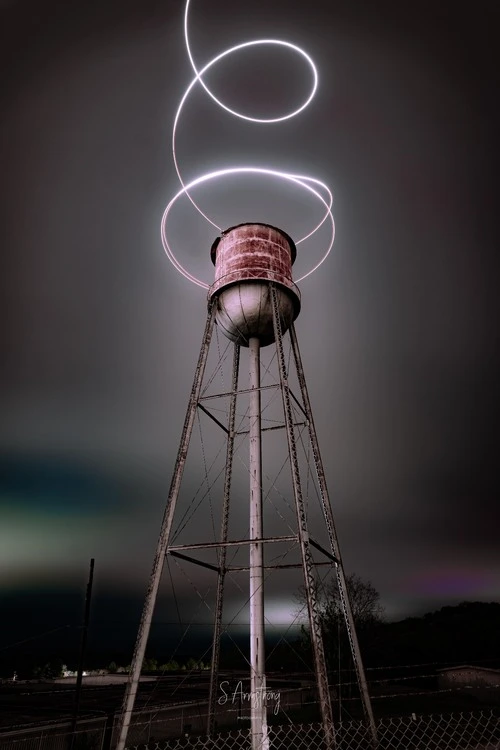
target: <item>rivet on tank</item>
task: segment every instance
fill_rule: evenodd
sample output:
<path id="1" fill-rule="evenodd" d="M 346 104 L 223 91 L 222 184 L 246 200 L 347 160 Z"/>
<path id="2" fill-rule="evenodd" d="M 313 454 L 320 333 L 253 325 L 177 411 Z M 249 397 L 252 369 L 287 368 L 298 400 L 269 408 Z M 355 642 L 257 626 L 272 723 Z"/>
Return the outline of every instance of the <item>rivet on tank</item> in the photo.
<path id="1" fill-rule="evenodd" d="M 228 339 L 246 347 L 250 338 L 258 338 L 262 347 L 274 342 L 273 313 L 269 282 L 274 282 L 277 292 L 279 312 L 283 333 L 289 328 L 300 312 L 300 293 L 292 278 L 292 266 L 296 256 L 296 248 L 292 239 L 282 230 L 266 224 L 246 223 L 230 228 L 214 241 L 211 250 L 211 257 L 215 267 L 215 281 L 209 290 L 209 301 L 216 297 L 216 322 Z"/>

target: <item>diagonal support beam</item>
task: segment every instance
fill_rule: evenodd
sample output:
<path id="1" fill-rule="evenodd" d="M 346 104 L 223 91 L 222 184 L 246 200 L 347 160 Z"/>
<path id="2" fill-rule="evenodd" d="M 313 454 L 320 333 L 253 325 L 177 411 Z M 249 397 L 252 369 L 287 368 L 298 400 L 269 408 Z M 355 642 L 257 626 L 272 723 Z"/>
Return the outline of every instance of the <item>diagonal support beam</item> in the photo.
<path id="1" fill-rule="evenodd" d="M 141 618 L 130 672 L 118 725 L 118 741 L 116 750 L 124 750 L 137 692 L 154 610 L 165 559 L 175 509 L 181 483 L 201 390 L 215 318 L 215 303 L 211 301 L 208 308 L 207 319 L 183 428 L 173 475 L 162 523 L 148 588 Z"/>
<path id="2" fill-rule="evenodd" d="M 322 461 L 307 387 L 295 329 L 292 323 L 290 330 L 291 342 L 301 393 L 308 422 L 309 435 L 313 453 L 320 491 L 321 505 L 330 543 L 332 555 L 335 559 L 335 565 L 340 599 L 343 612 L 352 655 L 357 675 L 365 718 L 370 729 L 373 749 L 378 747 L 378 735 L 361 654 L 347 588 L 346 580 L 341 559 L 338 539 Z"/>
<path id="3" fill-rule="evenodd" d="M 214 736 L 216 728 L 216 706 L 219 677 L 220 647 L 222 630 L 223 598 L 226 569 L 228 530 L 234 449 L 235 433 L 235 425 L 240 358 L 240 346 L 235 344 L 233 359 L 232 386 L 228 424 L 228 433 L 226 453 L 226 462 L 220 540 L 222 544 L 218 549 L 219 568 L 218 573 L 215 614 L 214 631 L 212 645 L 212 650 L 207 732 L 208 737 Z"/>
<path id="4" fill-rule="evenodd" d="M 301 551 L 302 565 L 307 602 L 315 667 L 325 743 L 327 750 L 333 750 L 336 746 L 336 741 L 324 648 L 317 596 L 317 588 L 305 509 L 302 492 L 300 472 L 296 443 L 288 375 L 282 340 L 282 323 L 280 319 L 276 289 L 272 282 L 270 288 L 273 310 L 273 320 L 285 420 L 290 464 L 292 472 L 292 482 L 296 509 L 299 545 Z"/>
<path id="5" fill-rule="evenodd" d="M 339 561 L 337 557 L 323 547 L 318 543 L 311 538 L 310 537 L 310 542 L 311 546 L 312 546 L 323 554 L 327 557 L 333 562 L 338 563 Z"/>
<path id="6" fill-rule="evenodd" d="M 178 552 L 173 551 L 173 552 L 168 553 L 173 557 L 184 560 L 216 572 L 220 574 L 220 568 L 204 561 L 188 556 Z"/>
<path id="7" fill-rule="evenodd" d="M 207 409 L 200 403 L 198 403 L 198 408 L 202 411 L 211 419 L 228 435 L 229 435 L 229 429 L 220 421 Z"/>

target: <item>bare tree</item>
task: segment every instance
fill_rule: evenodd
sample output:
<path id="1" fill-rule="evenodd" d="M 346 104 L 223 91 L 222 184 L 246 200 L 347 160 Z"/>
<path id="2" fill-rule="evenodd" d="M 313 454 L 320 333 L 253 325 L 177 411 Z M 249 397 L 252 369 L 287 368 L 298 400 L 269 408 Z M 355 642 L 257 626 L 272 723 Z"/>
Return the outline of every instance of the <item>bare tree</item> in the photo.
<path id="1" fill-rule="evenodd" d="M 345 668 L 350 658 L 344 615 L 336 577 L 327 584 L 318 589 L 317 593 L 327 661 L 331 669 Z M 356 574 L 351 574 L 346 577 L 347 588 L 357 633 L 362 636 L 362 642 L 370 641 L 370 631 L 374 630 L 376 626 L 384 621 L 384 609 L 380 602 L 380 594 L 375 588 L 370 581 L 366 581 Z M 305 591 L 301 588 L 297 597 L 302 611 L 306 608 Z M 309 632 L 303 626 L 302 630 L 304 647 L 309 647 Z"/>
<path id="2" fill-rule="evenodd" d="M 384 609 L 380 602 L 380 594 L 375 588 L 370 581 L 366 581 L 356 574 L 351 574 L 346 577 L 346 583 L 354 620 L 357 629 L 365 629 L 383 621 Z M 324 629 L 330 630 L 334 627 L 337 631 L 338 624 L 343 622 L 344 617 L 337 583 L 336 579 L 331 581 L 320 595 L 320 615 Z"/>

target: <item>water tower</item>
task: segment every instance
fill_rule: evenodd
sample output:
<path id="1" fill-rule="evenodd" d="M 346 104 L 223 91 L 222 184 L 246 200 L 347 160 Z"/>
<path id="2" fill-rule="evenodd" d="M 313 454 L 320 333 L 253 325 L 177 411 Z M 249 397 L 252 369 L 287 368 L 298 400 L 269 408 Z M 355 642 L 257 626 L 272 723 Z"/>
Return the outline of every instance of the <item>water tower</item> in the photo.
<path id="1" fill-rule="evenodd" d="M 208 312 L 159 538 L 139 629 L 121 717 L 117 750 L 124 750 L 166 556 L 191 563 L 216 576 L 209 701 L 207 711 L 206 734 L 215 737 L 220 649 L 227 578 L 236 573 L 245 575 L 248 601 L 251 750 L 269 750 L 266 702 L 265 641 L 266 602 L 264 584 L 268 570 L 299 570 L 306 602 L 318 700 L 326 750 L 334 750 L 336 739 L 319 608 L 319 570 L 334 569 L 365 717 L 375 747 L 377 741 L 375 724 L 356 634 L 329 496 L 294 324 L 301 307 L 301 295 L 291 275 L 299 243 L 311 237 L 326 221 L 331 221 L 332 235 L 322 258 L 306 275 L 313 272 L 327 256 L 333 243 L 332 195 L 327 186 L 315 178 L 256 167 L 244 166 L 219 170 L 187 182 L 182 179 L 176 149 L 176 138 L 181 112 L 191 90 L 198 84 L 231 115 L 259 123 L 276 123 L 294 116 L 305 108 L 316 92 L 318 77 L 313 61 L 302 49 L 288 42 L 268 38 L 241 44 L 223 52 L 198 70 L 188 41 L 188 0 L 186 2 L 184 30 L 188 56 L 195 75 L 182 98 L 174 120 L 172 141 L 173 161 L 182 187 L 167 206 L 162 221 L 163 247 L 175 267 L 192 282 L 208 290 Z M 258 119 L 236 112 L 218 100 L 202 78 L 211 67 L 238 50 L 259 45 L 279 45 L 301 56 L 312 71 L 312 89 L 302 105 L 282 117 Z M 239 223 L 223 231 L 196 203 L 191 192 L 212 179 L 249 174 L 282 179 L 308 192 L 322 204 L 322 218 L 308 234 L 295 241 L 284 231 L 267 223 Z M 175 543 L 172 531 L 187 459 L 190 453 L 194 423 L 200 411 L 207 415 L 222 433 L 225 450 L 217 537 Z M 220 231 L 209 252 L 215 268 L 215 279 L 211 286 L 189 273 L 174 254 L 167 236 L 166 226 L 171 210 L 179 199 L 187 196 L 199 213 Z M 291 512 L 286 528 L 269 530 L 265 522 L 268 495 L 264 491 L 263 435 L 279 435 L 285 447 L 290 489 L 284 500 Z M 231 383 L 210 398 L 226 398 L 225 416 L 210 411 L 204 391 L 207 366 L 214 330 L 232 343 Z M 247 469 L 245 488 L 238 486 L 238 499 L 234 497 L 234 462 L 236 439 L 246 441 Z M 281 416 L 270 427 L 263 426 L 262 397 L 273 388 Z M 313 528 L 305 488 L 314 472 L 321 537 Z M 229 522 L 235 503 L 246 515 L 248 533 L 233 536 Z M 288 546 L 295 556 L 291 563 L 275 563 L 266 552 L 275 545 Z M 262 385 L 262 350 L 275 350 L 265 374 L 272 370 L 274 381 L 269 385 Z M 306 466 L 298 446 L 306 434 L 311 449 Z M 236 425 L 237 408 L 246 399 L 245 426 Z M 227 552 L 235 550 L 245 554 L 245 564 L 234 565 Z M 246 359 L 248 379 L 240 376 Z M 199 555 L 211 553 L 211 562 Z M 272 461 L 272 452 L 264 457 Z"/>
<path id="2" fill-rule="evenodd" d="M 215 724 L 225 576 L 230 568 L 226 562 L 228 548 L 237 545 L 248 546 L 248 582 L 250 641 L 251 719 L 252 749 L 268 748 L 266 706 L 260 696 L 266 691 L 265 646 L 264 568 L 264 549 L 266 545 L 287 541 L 298 546 L 304 587 L 320 709 L 327 748 L 335 748 L 335 732 L 317 599 L 317 564 L 328 564 L 335 568 L 350 643 L 366 717 L 374 735 L 375 726 L 355 630 L 329 497 L 294 324 L 300 310 L 300 293 L 292 278 L 292 267 L 296 254 L 294 242 L 284 231 L 266 224 L 248 223 L 227 229 L 212 245 L 211 257 L 215 267 L 215 281 L 208 292 L 208 314 L 152 572 L 136 644 L 122 718 L 120 747 L 124 748 L 166 554 L 174 555 L 198 564 L 208 565 L 188 555 L 191 551 L 218 548 L 217 593 L 213 638 L 207 734 L 214 735 Z M 200 396 L 214 325 L 234 344 L 234 361 L 227 423 L 221 425 L 226 434 L 226 461 L 223 505 L 219 539 L 215 542 L 175 545 L 170 544 L 170 536 L 197 409 L 206 409 Z M 295 535 L 268 536 L 263 524 L 261 390 L 261 347 L 276 347 L 277 387 L 281 393 L 284 432 L 286 438 L 296 519 Z M 249 534 L 247 539 L 232 539 L 228 537 L 237 399 L 243 393 L 248 395 L 248 440 L 249 472 L 248 505 Z M 292 399 L 298 404 L 305 417 L 320 492 L 323 521 L 329 544 L 325 548 L 310 534 L 302 488 L 303 477 L 297 456 L 297 429 L 292 411 Z M 240 383 L 240 347 L 248 349 L 248 382 Z M 283 339 L 289 333 L 294 362 L 290 365 L 285 359 Z M 290 371 L 293 366 L 301 393 L 293 393 L 289 384 Z M 320 563 L 313 558 L 313 551 L 322 558 Z"/>

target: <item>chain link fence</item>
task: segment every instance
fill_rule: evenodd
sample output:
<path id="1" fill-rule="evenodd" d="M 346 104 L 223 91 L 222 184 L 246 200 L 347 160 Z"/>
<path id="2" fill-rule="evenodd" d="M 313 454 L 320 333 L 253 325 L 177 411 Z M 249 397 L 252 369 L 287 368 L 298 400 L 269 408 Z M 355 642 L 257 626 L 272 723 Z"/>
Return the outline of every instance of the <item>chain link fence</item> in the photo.
<path id="1" fill-rule="evenodd" d="M 378 750 L 487 750 L 500 749 L 500 712 L 495 710 L 477 712 L 428 715 L 381 719 L 377 724 Z M 128 745 L 130 750 L 251 750 L 250 730 L 246 728 L 219 734 L 211 738 L 190 734 L 190 726 L 183 737 L 173 740 L 161 739 L 164 728 L 164 722 L 149 721 L 148 726 L 149 740 L 133 743 L 134 734 L 137 740 L 141 733 L 141 724 L 135 724 L 131 729 Z M 275 725 L 269 728 L 269 750 L 326 750 L 321 724 Z M 373 750 L 372 735 L 367 726 L 361 721 L 338 722 L 335 727 L 335 750 Z"/>
<path id="2" fill-rule="evenodd" d="M 378 750 L 500 750 L 500 710 L 493 709 L 483 711 L 384 718 L 377 722 Z M 182 736 L 172 737 L 172 719 L 160 712 L 142 722 L 140 713 L 135 715 L 129 731 L 127 746 L 129 750 L 251 750 L 250 728 L 222 732 L 210 738 L 201 734 L 202 729 L 197 727 L 195 716 L 186 708 Z M 116 739 L 102 719 L 79 722 L 74 738 L 65 724 L 55 724 L 27 732 L 12 732 L 0 735 L 0 750 L 107 750 L 114 747 Z M 269 750 L 326 750 L 321 723 L 269 726 Z M 372 738 L 368 728 L 362 721 L 348 721 L 335 724 L 335 750 L 373 750 Z"/>

